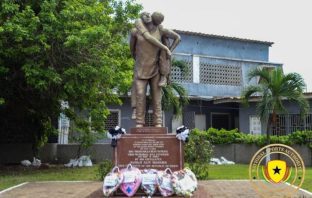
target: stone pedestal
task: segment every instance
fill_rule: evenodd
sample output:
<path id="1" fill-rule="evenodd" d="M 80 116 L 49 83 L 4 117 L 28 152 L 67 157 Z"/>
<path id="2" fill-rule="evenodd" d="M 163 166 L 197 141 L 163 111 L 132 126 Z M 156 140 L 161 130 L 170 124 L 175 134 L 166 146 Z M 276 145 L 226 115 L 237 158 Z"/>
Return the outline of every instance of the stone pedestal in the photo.
<path id="1" fill-rule="evenodd" d="M 129 134 L 123 135 L 117 142 L 117 146 L 114 150 L 114 164 L 120 168 L 126 167 L 129 162 L 133 166 L 142 169 L 151 169 L 164 170 L 169 167 L 173 171 L 183 169 L 184 164 L 184 160 L 183 143 L 177 139 L 175 135 L 167 133 L 167 128 L 163 127 L 143 127 L 141 128 L 132 128 Z"/>

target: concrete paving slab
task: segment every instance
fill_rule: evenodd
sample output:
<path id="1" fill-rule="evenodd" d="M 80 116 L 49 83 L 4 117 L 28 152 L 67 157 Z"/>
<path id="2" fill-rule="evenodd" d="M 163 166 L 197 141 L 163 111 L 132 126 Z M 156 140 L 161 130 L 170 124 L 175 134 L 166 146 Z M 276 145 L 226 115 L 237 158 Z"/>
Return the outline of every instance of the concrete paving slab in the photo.
<path id="1" fill-rule="evenodd" d="M 102 182 L 74 182 L 52 181 L 50 182 L 33 182 L 27 183 L 0 193 L 0 198 L 47 198 L 51 197 L 62 198 L 75 198 L 79 197 L 88 198 L 103 198 L 102 189 Z M 260 191 L 256 192 L 250 181 L 246 180 L 211 180 L 207 181 L 199 181 L 199 187 L 192 198 L 255 198 L 268 197 L 277 198 L 288 197 L 288 190 L 293 188 L 284 184 L 277 186 L 266 186 L 268 187 L 261 186 Z M 312 194 L 308 192 L 299 191 L 291 197 L 294 198 L 312 198 Z M 275 192 L 277 188 L 279 191 Z"/>

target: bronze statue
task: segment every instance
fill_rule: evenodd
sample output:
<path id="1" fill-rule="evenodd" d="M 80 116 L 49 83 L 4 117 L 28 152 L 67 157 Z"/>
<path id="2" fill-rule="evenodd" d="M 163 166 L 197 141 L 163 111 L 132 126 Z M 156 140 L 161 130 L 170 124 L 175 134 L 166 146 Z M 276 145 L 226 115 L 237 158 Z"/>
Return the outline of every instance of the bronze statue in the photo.
<path id="1" fill-rule="evenodd" d="M 131 116 L 136 118 L 136 127 L 141 127 L 145 124 L 146 94 L 147 84 L 149 84 L 151 89 L 153 110 L 153 123 L 155 127 L 162 127 L 161 108 L 161 87 L 166 85 L 168 76 L 170 72 L 171 63 L 171 51 L 177 46 L 180 41 L 180 36 L 172 30 L 169 30 L 160 25 L 165 17 L 160 12 L 154 12 L 151 17 L 148 12 L 143 12 L 140 19 L 136 20 L 135 27 L 131 33 L 130 45 L 131 53 L 135 61 L 134 81 L 133 86 L 131 99 L 132 107 L 136 109 L 135 116 Z M 169 39 L 174 39 L 170 47 L 169 46 Z"/>

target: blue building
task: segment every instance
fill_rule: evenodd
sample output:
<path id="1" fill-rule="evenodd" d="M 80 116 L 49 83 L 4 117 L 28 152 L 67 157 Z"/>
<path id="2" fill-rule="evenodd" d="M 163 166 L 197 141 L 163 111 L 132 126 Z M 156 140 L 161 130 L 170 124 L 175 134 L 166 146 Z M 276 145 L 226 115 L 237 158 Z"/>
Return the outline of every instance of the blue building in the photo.
<path id="1" fill-rule="evenodd" d="M 259 79 L 253 79 L 249 81 L 247 75 L 249 71 L 258 67 L 263 67 L 269 69 L 283 66 L 279 63 L 273 63 L 269 61 L 269 48 L 274 44 L 271 42 L 254 40 L 216 35 L 185 31 L 174 30 L 181 35 L 182 40 L 174 52 L 174 58 L 185 61 L 190 69 L 188 75 L 183 76 L 179 68 L 173 67 L 171 74 L 171 79 L 182 84 L 187 90 L 191 102 L 184 108 L 182 117 L 178 118 L 171 112 L 163 112 L 164 126 L 168 127 L 169 131 L 173 131 L 179 126 L 183 124 L 191 128 L 208 129 L 209 127 L 229 129 L 237 128 L 244 133 L 258 134 L 264 133 L 259 117 L 256 116 L 255 109 L 255 103 L 252 102 L 249 108 L 243 107 L 240 103 L 240 97 L 242 89 L 249 85 L 258 83 Z M 294 105 L 288 102 L 286 106 L 290 109 L 289 114 L 279 116 L 280 129 L 275 129 L 275 134 L 286 134 L 298 129 L 308 129 L 312 123 L 311 115 L 308 115 L 307 121 L 299 123 L 299 111 Z M 107 122 L 107 129 L 117 125 L 122 126 L 128 130 L 136 125 L 131 118 L 130 98 L 123 98 L 123 106 L 111 106 L 111 114 Z M 148 115 L 146 119 L 147 123 L 151 123 L 151 116 Z M 311 97 L 311 94 L 306 94 L 307 99 Z"/>

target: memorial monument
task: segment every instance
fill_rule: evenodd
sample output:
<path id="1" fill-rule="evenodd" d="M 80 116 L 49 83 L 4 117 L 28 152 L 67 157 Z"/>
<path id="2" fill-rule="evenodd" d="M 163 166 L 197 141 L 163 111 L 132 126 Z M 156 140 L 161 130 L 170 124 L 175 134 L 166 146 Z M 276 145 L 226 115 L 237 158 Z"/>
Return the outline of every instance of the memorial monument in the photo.
<path id="1" fill-rule="evenodd" d="M 183 154 L 183 143 L 176 138 L 174 134 L 168 133 L 168 129 L 163 126 L 162 113 L 161 107 L 162 87 L 166 86 L 168 77 L 171 69 L 171 53 L 180 41 L 180 36 L 173 31 L 165 28 L 161 25 L 164 19 L 164 15 L 158 12 L 154 12 L 151 16 L 148 12 L 143 12 L 138 20 L 136 20 L 135 25 L 131 32 L 130 45 L 131 53 L 135 61 L 134 73 L 131 100 L 134 113 L 132 116 L 136 121 L 136 127 L 131 129 L 130 134 L 123 135 L 118 141 L 117 146 L 114 150 L 114 164 L 121 167 L 126 167 L 129 163 L 141 169 L 150 168 L 162 170 L 169 168 L 174 171 L 182 169 L 184 161 Z M 149 85 L 152 98 L 153 122 L 153 127 L 145 127 L 146 95 L 147 85 Z"/>

